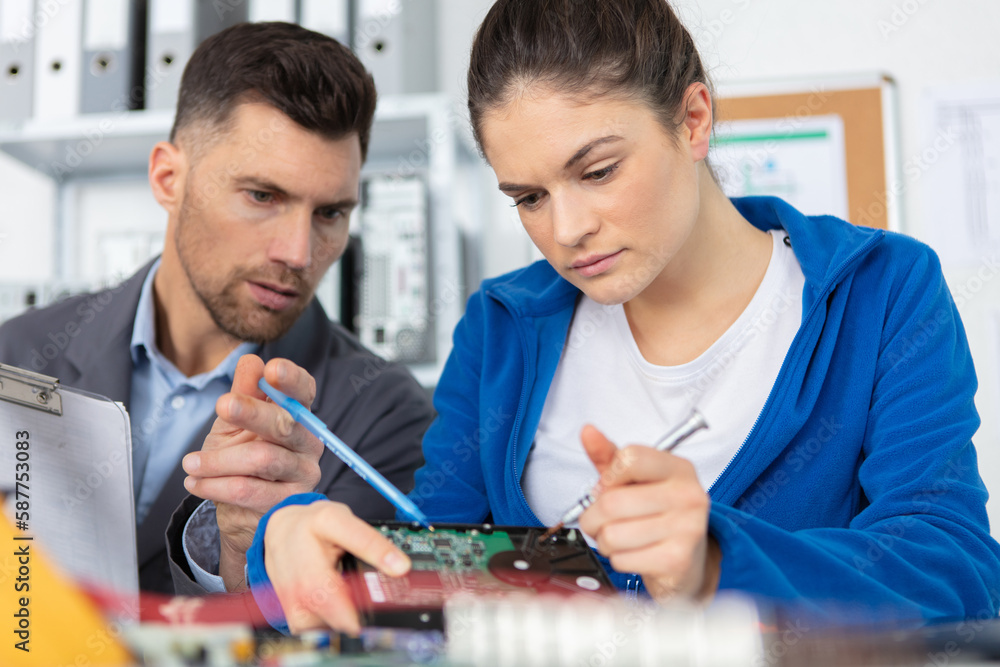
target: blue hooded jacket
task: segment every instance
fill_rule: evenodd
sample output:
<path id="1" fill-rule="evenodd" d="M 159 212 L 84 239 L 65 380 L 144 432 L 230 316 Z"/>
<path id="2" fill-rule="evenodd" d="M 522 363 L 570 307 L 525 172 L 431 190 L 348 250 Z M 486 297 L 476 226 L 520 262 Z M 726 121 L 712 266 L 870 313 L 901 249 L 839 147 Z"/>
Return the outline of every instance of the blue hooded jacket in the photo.
<path id="1" fill-rule="evenodd" d="M 734 199 L 740 213 L 761 230 L 784 228 L 804 274 L 803 319 L 761 413 L 739 451 L 712 486 L 709 530 L 722 549 L 720 590 L 733 589 L 822 614 L 847 607 L 916 620 L 995 616 L 1000 598 L 1000 546 L 990 537 L 985 505 L 988 494 L 978 472 L 973 437 L 980 423 L 974 404 L 977 381 L 964 329 L 933 250 L 907 236 L 854 226 L 833 217 L 807 217 L 777 198 Z M 412 498 L 433 521 L 541 526 L 525 499 L 520 480 L 580 292 L 543 261 L 485 282 L 470 299 L 433 399 L 439 415 L 423 439 L 425 465 L 417 473 Z M 262 565 L 251 562 L 252 580 L 267 581 Z"/>

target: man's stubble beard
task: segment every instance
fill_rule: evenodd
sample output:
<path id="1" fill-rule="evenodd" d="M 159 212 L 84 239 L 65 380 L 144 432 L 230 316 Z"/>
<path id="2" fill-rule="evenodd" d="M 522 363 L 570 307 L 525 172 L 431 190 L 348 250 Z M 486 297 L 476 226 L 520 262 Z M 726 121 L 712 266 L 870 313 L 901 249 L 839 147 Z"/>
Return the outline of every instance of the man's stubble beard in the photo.
<path id="1" fill-rule="evenodd" d="M 312 299 L 314 290 L 299 272 L 288 269 L 261 268 L 256 270 L 236 265 L 223 279 L 217 279 L 200 271 L 211 259 L 212 250 L 199 233 L 200 220 L 189 204 L 190 199 L 186 191 L 179 213 L 174 240 L 181 266 L 193 290 L 218 328 L 226 334 L 238 340 L 260 344 L 274 341 L 287 333 Z M 251 300 L 241 306 L 238 292 L 246 279 L 290 285 L 299 293 L 298 301 L 284 311 L 275 311 Z"/>

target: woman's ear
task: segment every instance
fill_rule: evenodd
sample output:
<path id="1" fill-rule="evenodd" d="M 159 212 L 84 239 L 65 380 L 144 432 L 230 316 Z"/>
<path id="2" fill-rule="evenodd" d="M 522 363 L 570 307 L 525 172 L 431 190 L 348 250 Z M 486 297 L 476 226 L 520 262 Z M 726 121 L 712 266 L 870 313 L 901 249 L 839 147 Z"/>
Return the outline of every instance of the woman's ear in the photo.
<path id="1" fill-rule="evenodd" d="M 686 91 L 684 104 L 685 114 L 683 121 L 685 137 L 689 144 L 693 157 L 697 160 L 704 160 L 708 154 L 713 124 L 713 113 L 711 93 L 704 83 L 697 82 L 690 85 Z"/>
<path id="2" fill-rule="evenodd" d="M 175 144 L 165 141 L 161 141 L 154 146 L 150 154 L 148 175 L 153 194 L 158 203 L 170 214 L 175 214 L 179 208 L 183 198 L 184 188 L 184 183 L 187 173 L 187 160 L 185 155 Z"/>

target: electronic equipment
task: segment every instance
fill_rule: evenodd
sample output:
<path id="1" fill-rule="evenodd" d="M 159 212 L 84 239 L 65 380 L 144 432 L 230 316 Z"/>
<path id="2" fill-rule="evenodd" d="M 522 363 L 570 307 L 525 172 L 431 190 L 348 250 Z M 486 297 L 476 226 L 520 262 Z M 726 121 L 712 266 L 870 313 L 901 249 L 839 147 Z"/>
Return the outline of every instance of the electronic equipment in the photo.
<path id="1" fill-rule="evenodd" d="M 401 627 L 438 630 L 444 627 L 443 605 L 452 597 L 463 594 L 492 597 L 526 593 L 577 594 L 603 598 L 618 593 L 579 530 L 565 528 L 543 542 L 538 541 L 544 529 L 476 524 L 435 524 L 433 533 L 415 524 L 396 522 L 376 522 L 380 531 L 410 557 L 413 566 L 407 576 L 396 578 L 383 574 L 371 566 L 350 556 L 344 558 L 344 570 L 364 625 L 379 627 Z"/>
<path id="2" fill-rule="evenodd" d="M 359 311 L 353 322 L 353 328 L 364 345 L 387 360 L 405 363 L 434 362 L 436 355 L 433 343 L 435 331 L 434 314 L 431 308 L 432 280 L 430 251 L 429 196 L 426 180 L 420 176 L 391 176 L 379 175 L 366 178 L 362 184 L 362 199 L 359 219 L 363 258 L 363 273 L 361 278 Z"/>
<path id="3" fill-rule="evenodd" d="M 764 654 L 760 615 L 751 599 L 731 596 L 723 592 L 707 607 L 680 596 L 660 602 L 624 598 L 571 598 L 542 595 L 514 595 L 501 599 L 457 595 L 446 603 L 447 664 L 474 667 L 520 667 L 531 665 L 550 667 L 633 667 L 637 666 L 752 667 L 763 665 L 790 667 L 775 654 Z M 859 665 L 854 662 L 813 662 L 797 663 L 803 665 Z"/>

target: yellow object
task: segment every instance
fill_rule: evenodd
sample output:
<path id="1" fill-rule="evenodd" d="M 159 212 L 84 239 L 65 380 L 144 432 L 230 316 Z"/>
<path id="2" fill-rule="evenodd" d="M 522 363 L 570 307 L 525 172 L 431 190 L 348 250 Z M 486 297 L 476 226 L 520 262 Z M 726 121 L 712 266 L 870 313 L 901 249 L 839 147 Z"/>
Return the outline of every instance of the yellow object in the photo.
<path id="1" fill-rule="evenodd" d="M 116 667 L 134 664 L 120 640 L 121 628 L 107 624 L 93 602 L 54 568 L 41 552 L 40 545 L 27 534 L 14 530 L 7 517 L 0 512 L 0 665 L 7 667 Z"/>

